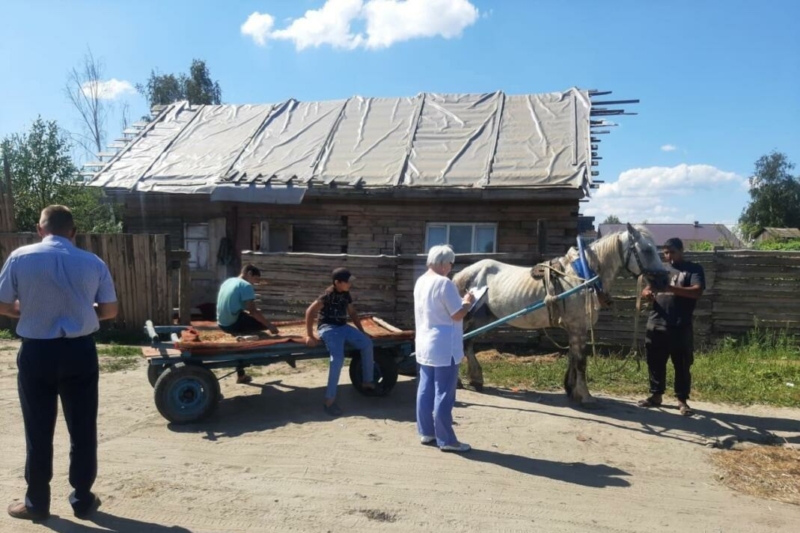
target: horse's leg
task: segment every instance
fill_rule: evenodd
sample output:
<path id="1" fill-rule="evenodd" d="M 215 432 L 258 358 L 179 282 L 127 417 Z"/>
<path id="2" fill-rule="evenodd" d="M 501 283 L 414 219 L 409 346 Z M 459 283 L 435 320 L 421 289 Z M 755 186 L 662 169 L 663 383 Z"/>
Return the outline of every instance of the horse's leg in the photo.
<path id="1" fill-rule="evenodd" d="M 571 398 L 579 402 L 584 407 L 591 408 L 596 406 L 596 401 L 589 392 L 586 377 L 587 357 L 585 353 L 586 337 L 585 333 L 577 333 L 569 331 L 570 357 L 570 372 L 573 377 Z"/>
<path id="2" fill-rule="evenodd" d="M 565 372 L 564 381 L 564 387 L 566 395 L 571 398 L 576 384 L 576 367 L 572 353 L 571 349 L 568 354 L 568 367 Z"/>
<path id="3" fill-rule="evenodd" d="M 483 379 L 482 368 L 475 355 L 474 346 L 474 342 L 471 340 L 466 341 L 464 349 L 466 358 L 468 363 L 468 371 L 469 383 L 476 391 L 481 392 L 483 389 Z"/>
<path id="4" fill-rule="evenodd" d="M 464 352 L 468 367 L 468 371 L 469 385 L 479 392 L 483 390 L 483 379 L 482 368 L 475 355 L 473 340 L 468 340 L 464 342 Z M 467 332 L 476 329 L 493 321 L 493 317 L 485 310 L 481 310 L 464 321 L 464 331 Z M 465 388 L 459 377 L 458 388 Z"/>

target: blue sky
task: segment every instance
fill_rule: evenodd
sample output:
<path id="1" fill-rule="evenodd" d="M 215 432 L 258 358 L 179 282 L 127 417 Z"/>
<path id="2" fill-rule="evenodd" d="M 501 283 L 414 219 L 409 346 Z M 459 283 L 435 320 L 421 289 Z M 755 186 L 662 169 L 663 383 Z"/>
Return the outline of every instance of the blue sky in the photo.
<path id="1" fill-rule="evenodd" d="M 800 0 L 683 0 L 669 1 L 517 0 L 324 0 L 204 2 L 198 1 L 73 1 L 1 0 L 3 31 L 0 40 L 0 136 L 26 129 L 37 115 L 58 121 L 67 130 L 78 130 L 77 118 L 63 94 L 68 70 L 79 63 L 88 46 L 103 61 L 112 104 L 128 101 L 134 117 L 146 113 L 146 103 L 129 86 L 146 80 L 152 68 L 165 72 L 186 72 L 193 57 L 205 59 L 214 78 L 220 81 L 225 103 L 270 103 L 293 97 L 303 100 L 335 99 L 351 96 L 408 96 L 423 92 L 482 92 L 500 90 L 511 93 L 560 91 L 572 86 L 610 90 L 620 99 L 639 98 L 642 104 L 627 107 L 640 115 L 623 117 L 601 144 L 603 186 L 581 210 L 602 218 L 612 213 L 632 222 L 735 222 L 747 200 L 746 179 L 758 157 L 774 149 L 783 151 L 800 166 Z M 109 116 L 109 139 L 119 136 L 119 112 Z"/>

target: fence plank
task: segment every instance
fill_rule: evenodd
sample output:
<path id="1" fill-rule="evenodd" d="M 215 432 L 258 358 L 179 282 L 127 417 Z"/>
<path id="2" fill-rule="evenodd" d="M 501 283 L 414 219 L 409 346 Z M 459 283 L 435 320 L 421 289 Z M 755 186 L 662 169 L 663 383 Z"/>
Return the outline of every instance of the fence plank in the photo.
<path id="1" fill-rule="evenodd" d="M 756 323 L 761 327 L 785 329 L 796 334 L 800 333 L 800 274 L 800 252 L 768 252 L 737 251 L 733 252 L 687 252 L 687 259 L 702 264 L 706 274 L 706 292 L 698 302 L 695 313 L 695 335 L 698 346 L 709 343 L 723 336 L 743 334 L 751 330 Z M 417 278 L 425 272 L 425 256 L 357 256 L 341 254 L 262 254 L 245 252 L 242 259 L 262 267 L 267 284 L 257 289 L 264 312 L 278 319 L 301 317 L 307 306 L 329 283 L 328 275 L 335 266 L 348 266 L 357 278 L 353 291 L 362 311 L 376 312 L 394 324 L 404 328 L 413 328 L 413 288 Z M 595 331 L 598 344 L 627 345 L 632 339 L 635 314 L 636 281 L 626 274 L 617 279 L 612 289 L 615 304 L 601 312 Z M 538 258 L 528 254 L 498 254 L 491 257 L 511 264 L 534 265 Z M 458 255 L 454 273 L 487 256 L 479 254 Z M 518 330 L 501 331 L 491 338 L 536 338 L 532 334 Z M 645 305 L 640 314 L 641 320 L 646 320 L 650 308 Z M 639 331 L 640 342 L 644 336 L 643 326 Z"/>
<path id="2" fill-rule="evenodd" d="M 118 317 L 113 321 L 102 324 L 104 328 L 111 327 L 122 330 L 141 331 L 144 321 L 149 318 L 158 323 L 171 323 L 167 289 L 169 272 L 167 262 L 166 235 L 148 235 L 114 234 L 106 235 L 92 234 L 75 236 L 76 246 L 97 255 L 106 262 L 115 284 L 120 310 Z M 18 247 L 39 242 L 38 236 L 31 234 L 0 234 L 0 264 L 4 263 L 10 253 Z M 4 319 L 0 316 L 0 328 L 11 328 L 15 326 L 14 321 Z M 151 241 L 156 244 L 150 246 Z"/>

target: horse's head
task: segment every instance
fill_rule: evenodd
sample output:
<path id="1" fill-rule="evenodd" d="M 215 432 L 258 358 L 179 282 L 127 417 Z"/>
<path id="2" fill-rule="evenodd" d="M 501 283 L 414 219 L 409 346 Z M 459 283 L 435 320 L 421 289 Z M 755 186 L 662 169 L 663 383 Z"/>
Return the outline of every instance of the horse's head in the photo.
<path id="1" fill-rule="evenodd" d="M 659 255 L 657 247 L 650 234 L 643 229 L 637 229 L 628 222 L 626 231 L 620 236 L 620 253 L 622 260 L 622 266 L 635 277 L 643 274 L 648 281 L 656 287 L 661 288 L 666 282 L 668 273 L 663 264 Z"/>

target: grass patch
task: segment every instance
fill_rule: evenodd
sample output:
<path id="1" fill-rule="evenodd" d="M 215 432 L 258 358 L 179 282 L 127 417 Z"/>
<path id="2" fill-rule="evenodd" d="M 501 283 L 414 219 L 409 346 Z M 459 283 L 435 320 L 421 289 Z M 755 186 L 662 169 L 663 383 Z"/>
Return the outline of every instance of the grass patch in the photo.
<path id="1" fill-rule="evenodd" d="M 141 347 L 137 346 L 110 344 L 111 345 L 99 346 L 97 350 L 99 356 L 120 357 L 124 357 L 137 356 L 141 355 Z"/>
<path id="2" fill-rule="evenodd" d="M 793 407 L 800 406 L 800 349 L 793 338 L 785 333 L 760 330 L 755 330 L 741 340 L 726 339 L 714 348 L 696 353 L 692 371 L 693 383 L 692 398 L 696 400 L 748 405 L 759 404 Z M 542 356 L 507 356 L 490 349 L 479 354 L 486 382 L 502 387 L 541 390 L 563 390 L 563 380 L 567 365 L 567 357 L 557 354 Z M 617 395 L 646 395 L 648 391 L 647 365 L 643 359 L 638 371 L 635 361 L 631 360 L 624 364 L 622 358 L 613 355 L 589 359 L 589 389 Z M 668 388 L 675 382 L 672 364 L 668 362 Z M 466 372 L 466 365 L 462 365 L 462 372 Z"/>
<path id="3" fill-rule="evenodd" d="M 136 368 L 139 363 L 139 357 L 133 357 L 123 356 L 121 357 L 104 357 L 100 359 L 99 369 L 101 373 L 110 373 L 129 370 Z"/>
<path id="4" fill-rule="evenodd" d="M 16 338 L 15 334 L 10 330 L 6 329 L 0 329 L 0 340 L 15 340 Z"/>
<path id="5" fill-rule="evenodd" d="M 100 371 L 104 373 L 109 373 L 129 370 L 136 368 L 139 363 L 141 354 L 141 347 L 115 344 L 99 345 L 97 349 L 100 360 Z"/>
<path id="6" fill-rule="evenodd" d="M 733 489 L 750 495 L 779 501 L 800 506 L 800 450 L 774 446 L 757 446 L 757 447 L 740 451 L 722 451 L 713 455 L 712 460 L 723 473 L 720 478 L 722 483 Z"/>

